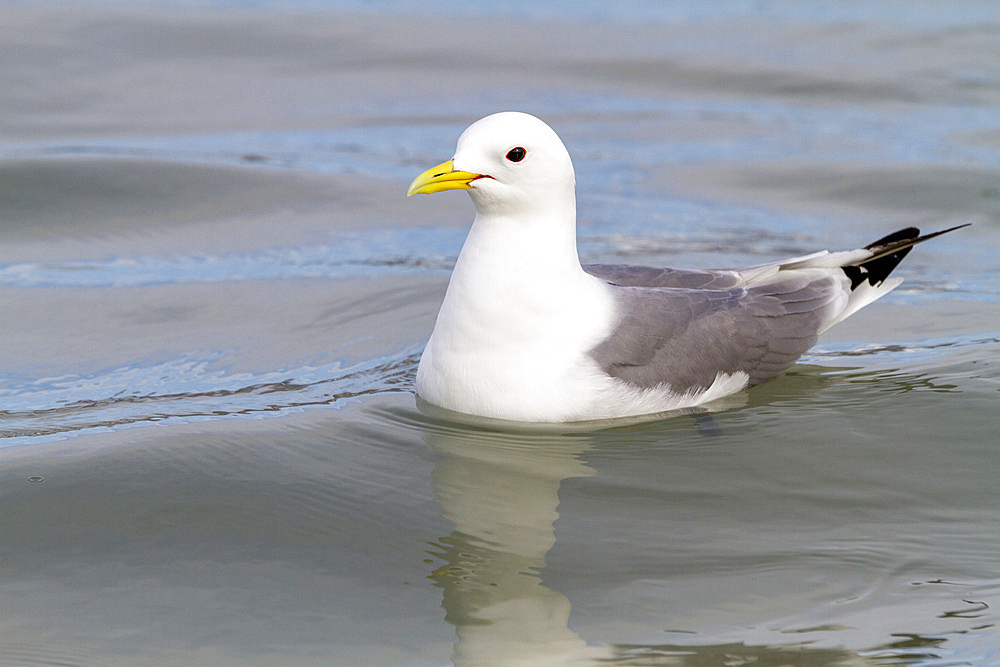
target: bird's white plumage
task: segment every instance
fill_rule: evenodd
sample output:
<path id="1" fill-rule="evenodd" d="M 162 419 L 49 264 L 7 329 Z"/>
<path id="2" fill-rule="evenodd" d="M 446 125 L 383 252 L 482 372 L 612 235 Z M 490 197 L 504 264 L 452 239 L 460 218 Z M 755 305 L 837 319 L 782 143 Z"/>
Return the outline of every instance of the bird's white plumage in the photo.
<path id="1" fill-rule="evenodd" d="M 522 114 L 496 114 L 474 124 L 461 136 L 453 162 L 455 169 L 491 175 L 478 181 L 470 192 L 478 213 L 457 261 L 433 331 L 418 367 L 417 392 L 425 401 L 460 412 L 521 421 L 560 421 L 586 417 L 586 409 L 593 403 L 595 386 L 606 381 L 595 361 L 586 353 L 606 336 L 614 322 L 613 301 L 603 282 L 583 271 L 577 253 L 575 227 L 575 178 L 569 155 L 553 131 L 538 120 Z M 526 159 L 515 164 L 503 158 L 512 148 L 526 147 Z"/>
<path id="2" fill-rule="evenodd" d="M 584 270 L 578 258 L 576 243 L 575 178 L 571 158 L 557 135 L 545 123 L 527 114 L 509 112 L 492 115 L 471 125 L 460 137 L 451 167 L 468 174 L 466 187 L 476 207 L 475 220 L 458 259 L 432 334 L 419 364 L 416 391 L 427 402 L 458 412 L 514 421 L 555 422 L 633 416 L 692 406 L 742 390 L 750 380 L 749 372 L 720 358 L 718 371 L 708 367 L 708 379 L 699 385 L 675 386 L 667 369 L 661 381 L 639 385 L 616 376 L 595 356 L 594 349 L 618 335 L 625 321 L 641 314 L 627 312 L 629 300 L 655 294 L 625 294 L 624 289 Z M 854 288 L 840 266 L 873 257 L 869 250 L 821 253 L 731 272 L 727 306 L 735 312 L 747 303 L 765 305 L 785 293 L 804 294 L 808 289 L 810 328 L 799 337 L 811 337 L 896 287 L 898 279 Z M 510 160 L 513 148 L 524 148 L 524 160 Z M 752 349 L 766 349 L 770 341 L 749 341 Z M 634 328 L 627 333 L 642 344 L 643 332 Z M 670 311 L 657 323 L 672 325 Z M 712 350 L 698 350 L 710 363 Z"/>

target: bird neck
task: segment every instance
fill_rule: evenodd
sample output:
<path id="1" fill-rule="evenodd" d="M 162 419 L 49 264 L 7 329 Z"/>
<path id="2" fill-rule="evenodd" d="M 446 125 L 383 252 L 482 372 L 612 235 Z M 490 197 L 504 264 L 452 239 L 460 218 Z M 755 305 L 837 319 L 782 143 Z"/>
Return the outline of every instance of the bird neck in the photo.
<path id="1" fill-rule="evenodd" d="M 564 188 L 552 188 L 540 193 L 519 192 L 520 197 L 496 200 L 492 191 L 470 190 L 478 213 L 456 263 L 430 339 L 422 363 L 425 380 L 431 366 L 439 369 L 447 358 L 453 370 L 478 368 L 478 372 L 518 384 L 514 379 L 535 373 L 521 366 L 510 366 L 508 359 L 549 358 L 564 372 L 568 364 L 561 331 L 606 329 L 607 317 L 593 313 L 611 313 L 602 282 L 582 270 L 576 246 L 576 206 L 571 182 Z"/>
<path id="2" fill-rule="evenodd" d="M 516 273 L 533 280 L 556 279 L 560 276 L 574 276 L 582 272 L 577 248 L 575 206 L 561 208 L 560 213 L 542 212 L 535 216 L 478 213 L 460 255 L 456 271 L 472 268 L 461 265 L 474 265 L 484 272 L 498 274 L 492 278 L 497 281 Z"/>

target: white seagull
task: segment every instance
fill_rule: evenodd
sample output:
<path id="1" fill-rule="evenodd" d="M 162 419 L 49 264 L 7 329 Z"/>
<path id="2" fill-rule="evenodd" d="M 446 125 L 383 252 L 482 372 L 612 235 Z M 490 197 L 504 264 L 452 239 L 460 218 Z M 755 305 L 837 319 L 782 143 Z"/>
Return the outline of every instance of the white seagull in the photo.
<path id="1" fill-rule="evenodd" d="M 461 135 L 453 158 L 418 175 L 409 188 L 408 195 L 467 188 L 476 208 L 476 217 L 455 266 L 431 336 L 419 363 L 416 381 L 418 397 L 434 405 L 477 416 L 521 422 L 564 422 L 638 416 L 692 407 L 728 395 L 781 374 L 815 343 L 819 334 L 898 286 L 902 279 L 887 277 L 915 244 L 959 227 L 921 236 L 917 228 L 902 229 L 857 250 L 816 253 L 779 262 L 733 270 L 691 270 L 604 264 L 581 266 L 576 245 L 575 175 L 571 159 L 559 136 L 539 118 L 520 112 L 503 112 L 478 120 Z"/>

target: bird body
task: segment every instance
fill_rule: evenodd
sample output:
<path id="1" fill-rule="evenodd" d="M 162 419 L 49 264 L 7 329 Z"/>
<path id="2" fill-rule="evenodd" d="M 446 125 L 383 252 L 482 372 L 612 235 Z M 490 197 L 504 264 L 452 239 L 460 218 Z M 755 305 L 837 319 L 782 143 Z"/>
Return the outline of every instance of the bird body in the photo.
<path id="1" fill-rule="evenodd" d="M 417 393 L 426 402 L 458 412 L 499 419 L 528 422 L 563 422 L 643 415 L 690 407 L 733 393 L 782 373 L 813 345 L 820 333 L 895 288 L 902 280 L 887 276 L 914 244 L 944 232 L 921 237 L 915 228 L 903 229 L 862 249 L 833 253 L 823 252 L 740 270 L 693 271 L 617 265 L 580 265 L 576 243 L 575 179 L 571 159 L 558 136 L 540 120 L 527 114 L 507 112 L 486 117 L 471 126 L 461 135 L 454 158 L 425 172 L 412 183 L 409 194 L 467 188 L 477 209 L 475 220 L 457 261 L 433 331 L 418 366 Z"/>

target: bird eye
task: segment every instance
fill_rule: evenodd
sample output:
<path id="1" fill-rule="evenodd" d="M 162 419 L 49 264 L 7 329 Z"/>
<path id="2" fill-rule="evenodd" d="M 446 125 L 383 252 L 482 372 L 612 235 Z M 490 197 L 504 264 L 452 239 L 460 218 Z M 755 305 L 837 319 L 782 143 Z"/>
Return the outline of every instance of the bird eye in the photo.
<path id="1" fill-rule="evenodd" d="M 512 162 L 520 162 L 525 158 L 526 154 L 526 150 L 522 147 L 515 147 L 509 151 L 506 155 L 507 159 Z"/>

